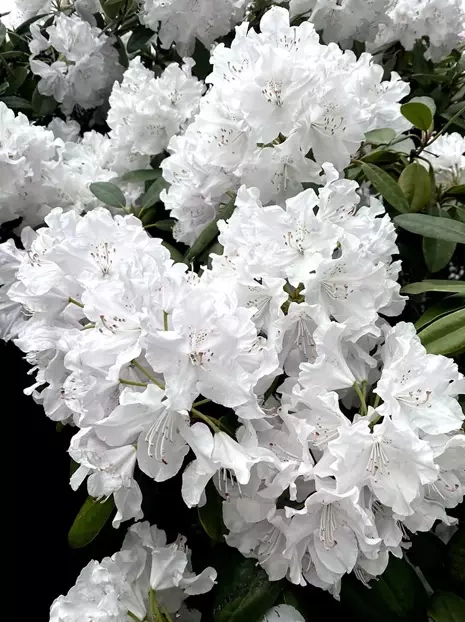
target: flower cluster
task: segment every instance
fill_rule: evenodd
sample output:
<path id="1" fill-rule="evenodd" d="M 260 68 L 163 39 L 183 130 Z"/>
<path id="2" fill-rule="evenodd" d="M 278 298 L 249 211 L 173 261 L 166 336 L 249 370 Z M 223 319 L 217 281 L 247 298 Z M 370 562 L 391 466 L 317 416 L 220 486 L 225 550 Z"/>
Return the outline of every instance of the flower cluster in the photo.
<path id="1" fill-rule="evenodd" d="M 143 24 L 157 33 L 162 47 L 168 49 L 174 42 L 180 55 L 189 55 L 193 53 L 196 38 L 208 48 L 215 40 L 229 33 L 234 26 L 243 19 L 248 0 L 197 0 L 193 1 L 179 0 L 142 0 L 141 5 L 140 20 Z"/>
<path id="2" fill-rule="evenodd" d="M 80 125 L 75 121 L 64 121 L 57 117 L 50 124 L 48 129 L 30 123 L 22 113 L 15 114 L 0 101 L 0 223 L 22 217 L 22 225 L 38 226 L 51 209 L 57 206 L 79 212 L 95 208 L 99 203 L 89 188 L 90 183 L 115 179 L 126 172 L 147 167 L 151 156 L 163 151 L 172 136 L 181 131 L 196 111 L 204 88 L 203 83 L 191 75 L 192 61 L 188 58 L 182 67 L 175 63 L 170 64 L 158 78 L 141 64 L 140 57 L 135 57 L 125 72 L 122 84 L 115 82 L 109 101 L 108 123 L 111 129 L 107 136 L 93 130 L 85 132 L 80 138 Z M 126 194 L 135 200 L 140 194 L 140 184 L 122 184 Z"/>
<path id="3" fill-rule="evenodd" d="M 190 552 L 183 537 L 179 536 L 175 542 L 168 545 L 165 532 L 144 522 L 132 526 L 128 531 L 121 550 L 110 557 L 103 558 L 102 562 L 92 561 L 81 571 L 76 583 L 66 595 L 58 597 L 51 606 L 50 622 L 73 622 L 77 620 L 105 620 L 109 622 L 126 622 L 130 619 L 142 620 L 161 612 L 182 622 L 189 622 L 200 619 L 200 613 L 187 608 L 184 602 L 187 597 L 208 592 L 214 586 L 217 572 L 210 566 L 197 575 L 191 571 Z"/>
<path id="4" fill-rule="evenodd" d="M 462 500 L 465 482 L 460 470 L 465 438 L 459 431 L 464 417 L 456 396 L 465 391 L 465 382 L 453 361 L 426 353 L 411 324 L 400 323 L 391 329 L 381 317 L 399 315 L 405 302 L 399 294 L 394 227 L 378 199 L 360 207 L 357 182 L 341 179 L 332 164 L 324 163 L 326 183 L 316 191 L 308 189 L 287 200 L 285 206 L 262 206 L 257 188 L 240 187 L 233 216 L 219 225 L 223 252 L 200 277 L 172 260 L 159 239 L 150 238 L 135 216 L 115 216 L 100 207 L 83 216 L 55 208 L 46 219 L 46 228 L 23 231 L 24 252 L 2 247 L 9 261 L 8 312 L 18 318 L 16 343 L 35 367 L 36 381 L 30 390 L 53 420 L 73 422 L 80 430 L 71 440 L 70 454 L 79 465 L 70 482 L 76 488 L 87 478 L 88 493 L 100 499 L 113 494 L 118 511 L 113 522 L 142 517 L 140 490 L 135 477 L 135 466 L 160 483 L 183 471 L 182 497 L 189 507 L 205 503 L 204 487 L 212 479 L 222 497 L 227 543 L 259 561 L 273 581 L 284 577 L 297 584 L 311 583 L 337 593 L 343 575 L 354 570 L 363 581 L 384 572 L 390 551 L 400 557 L 406 531 L 429 530 L 436 519 L 452 524 L 445 511 Z M 235 433 L 200 407 L 205 403 L 234 409 L 239 425 Z M 12 307 L 21 304 L 31 317 L 26 321 Z M 191 450 L 195 458 L 185 467 L 185 458 Z"/>
<path id="5" fill-rule="evenodd" d="M 370 49 L 376 50 L 383 46 L 398 42 L 407 50 L 412 50 L 417 41 L 427 41 L 426 58 L 436 61 L 440 60 L 460 43 L 460 33 L 465 25 L 465 6 L 461 0 L 290 0 L 291 17 L 306 17 L 314 23 L 316 29 L 323 32 L 324 42 L 336 42 L 345 47 L 350 47 L 354 40 L 367 43 Z"/>
<path id="6" fill-rule="evenodd" d="M 189 245 L 215 216 L 228 191 L 237 189 L 242 183 L 259 188 L 263 202 L 280 202 L 302 190 L 304 182 L 318 182 L 321 163 L 332 162 L 340 171 L 349 164 L 351 156 L 357 152 L 367 131 L 388 126 L 397 131 L 406 130 L 409 124 L 401 115 L 399 102 L 409 91 L 409 86 L 393 73 L 389 82 L 382 80 L 383 72 L 369 54 L 362 54 L 358 60 L 351 51 L 342 52 L 336 45 L 322 46 L 313 27 L 309 22 L 290 28 L 288 11 L 273 7 L 261 19 L 259 35 L 245 22 L 236 28 L 236 35 L 230 49 L 219 43 L 212 54 L 213 73 L 206 79 L 213 87 L 202 100 L 199 113 L 183 135 L 172 139 L 168 147 L 172 155 L 162 162 L 164 176 L 171 186 L 163 200 L 177 220 L 175 236 Z M 311 151 L 313 159 L 306 157 Z"/>

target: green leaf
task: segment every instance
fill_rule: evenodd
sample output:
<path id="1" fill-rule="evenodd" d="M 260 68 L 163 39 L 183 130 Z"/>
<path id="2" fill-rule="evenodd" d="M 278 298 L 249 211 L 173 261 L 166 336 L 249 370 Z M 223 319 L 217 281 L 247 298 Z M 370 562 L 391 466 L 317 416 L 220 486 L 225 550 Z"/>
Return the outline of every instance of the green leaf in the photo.
<path id="1" fill-rule="evenodd" d="M 35 113 L 41 116 L 47 116 L 52 114 L 56 108 L 58 104 L 54 98 L 52 97 L 45 96 L 39 93 L 37 86 L 32 96 L 32 107 Z"/>
<path id="2" fill-rule="evenodd" d="M 146 193 L 142 196 L 141 201 L 141 209 L 146 209 L 152 206 L 159 201 L 161 192 L 168 188 L 168 183 L 164 179 L 160 177 L 155 181 L 150 186 Z"/>
<path id="3" fill-rule="evenodd" d="M 114 502 L 111 496 L 106 501 L 102 502 L 89 496 L 84 503 L 74 521 L 68 534 L 68 543 L 71 548 L 82 548 L 91 542 L 99 533 L 109 518 L 114 509 Z"/>
<path id="4" fill-rule="evenodd" d="M 462 588 L 465 588 L 465 527 L 462 525 L 456 533 L 452 537 L 448 544 L 447 563 L 450 579 L 455 583 Z"/>
<path id="5" fill-rule="evenodd" d="M 183 262 L 184 258 L 181 252 L 178 250 L 173 246 L 167 242 L 163 241 L 162 244 L 169 252 L 172 260 L 175 262 Z"/>
<path id="6" fill-rule="evenodd" d="M 32 106 L 30 102 L 25 99 L 21 97 L 13 96 L 0 96 L 0 101 L 4 102 L 9 108 L 14 109 L 28 110 L 32 110 Z"/>
<path id="7" fill-rule="evenodd" d="M 280 582 L 270 582 L 265 571 L 257 565 L 255 560 L 249 559 L 242 559 L 237 565 L 230 564 L 224 576 L 219 575 L 219 579 L 214 606 L 214 622 L 259 622 L 264 615 L 274 604 L 278 598 L 281 590 Z"/>
<path id="8" fill-rule="evenodd" d="M 127 52 L 131 54 L 136 52 L 140 50 L 145 47 L 152 37 L 156 36 L 155 35 L 154 31 L 143 26 L 137 26 L 133 31 L 127 43 Z"/>
<path id="9" fill-rule="evenodd" d="M 409 204 L 404 194 L 399 186 L 391 176 L 382 169 L 372 164 L 364 163 L 361 164 L 364 175 L 365 175 L 379 193 L 396 209 L 400 212 L 405 213 L 409 211 Z"/>
<path id="10" fill-rule="evenodd" d="M 208 224 L 195 241 L 183 259 L 187 264 L 200 255 L 209 244 L 211 243 L 218 233 L 218 228 L 217 224 L 219 220 L 227 220 L 233 213 L 235 206 L 235 197 L 233 197 L 219 212 L 215 220 Z"/>
<path id="11" fill-rule="evenodd" d="M 427 215 L 428 214 L 402 214 L 394 218 L 394 221 L 397 225 L 410 232 L 430 238 L 445 240 L 465 244 L 465 224 L 451 219 Z"/>
<path id="12" fill-rule="evenodd" d="M 5 40 L 7 30 L 4 24 L 0 21 L 0 47 L 2 46 Z"/>
<path id="13" fill-rule="evenodd" d="M 31 25 L 40 19 L 49 15 L 51 14 L 49 13 L 42 13 L 30 18 L 22 23 L 16 28 L 14 32 L 19 35 L 25 34 L 28 33 Z"/>
<path id="14" fill-rule="evenodd" d="M 420 164 L 415 162 L 408 165 L 402 172 L 399 178 L 398 183 L 408 202 L 410 212 L 417 212 L 424 208 L 429 202 L 432 195 L 431 180 L 427 169 Z"/>
<path id="15" fill-rule="evenodd" d="M 448 241 L 431 238 L 423 238 L 422 245 L 423 254 L 427 268 L 431 273 L 435 273 L 441 270 L 451 261 L 456 249 L 456 243 Z"/>
<path id="16" fill-rule="evenodd" d="M 447 190 L 444 194 L 444 196 L 447 196 L 458 197 L 462 199 L 465 199 L 465 184 L 460 184 L 462 185 L 453 186 L 448 189 Z"/>
<path id="17" fill-rule="evenodd" d="M 414 325 L 418 332 L 420 330 L 433 321 L 456 310 L 465 308 L 465 296 L 460 294 L 454 294 L 456 295 L 449 296 L 428 308 L 417 321 Z"/>
<path id="18" fill-rule="evenodd" d="M 405 286 L 401 289 L 401 293 L 405 294 L 414 295 L 432 291 L 437 292 L 451 292 L 465 294 L 465 283 L 463 282 L 452 280 L 435 280 L 431 279 L 409 284 Z"/>
<path id="19" fill-rule="evenodd" d="M 437 591 L 431 598 L 428 607 L 428 616 L 435 622 L 464 622 L 465 618 L 465 601 L 456 594 L 451 592 Z"/>
<path id="20" fill-rule="evenodd" d="M 119 178 L 120 181 L 130 183 L 135 183 L 149 181 L 158 179 L 162 173 L 161 169 L 143 169 L 139 170 L 129 171 Z"/>
<path id="21" fill-rule="evenodd" d="M 222 507 L 223 501 L 217 492 L 213 484 L 210 482 L 206 488 L 206 495 L 207 501 L 203 506 L 198 508 L 199 519 L 206 533 L 213 541 L 218 542 L 222 540 L 225 529 L 222 516 Z"/>
<path id="22" fill-rule="evenodd" d="M 460 309 L 435 320 L 419 332 L 419 336 L 428 353 L 434 354 L 451 355 L 461 351 L 465 346 L 465 309 Z"/>
<path id="23" fill-rule="evenodd" d="M 396 132 L 390 128 L 384 128 L 369 131 L 365 135 L 365 141 L 374 145 L 386 145 L 390 143 L 396 136 Z"/>
<path id="24" fill-rule="evenodd" d="M 126 200 L 123 193 L 119 187 L 109 182 L 96 182 L 90 184 L 89 189 L 103 204 L 118 208 L 124 208 L 126 205 Z"/>
<path id="25" fill-rule="evenodd" d="M 383 574 L 367 588 L 353 576 L 344 577 L 342 581 L 341 602 L 354 613 L 353 620 L 370 622 L 411 622 L 424 619 L 427 597 L 426 593 L 418 577 L 413 569 L 405 559 L 399 559 L 391 555 L 387 568 Z"/>
<path id="26" fill-rule="evenodd" d="M 431 532 L 418 532 L 411 538 L 412 546 L 408 550 L 407 555 L 408 559 L 414 566 L 419 568 L 430 585 L 433 589 L 442 584 L 444 580 L 444 567 L 447 549 L 445 543 L 437 536 Z"/>
<path id="27" fill-rule="evenodd" d="M 401 106 L 401 114 L 417 128 L 424 131 L 428 131 L 431 127 L 433 122 L 433 115 L 430 108 L 426 104 L 419 102 L 409 102 Z"/>
<path id="28" fill-rule="evenodd" d="M 153 224 L 153 226 L 161 230 L 166 231 L 171 231 L 176 221 L 173 219 L 167 218 L 169 219 L 165 219 L 157 221 Z"/>
<path id="29" fill-rule="evenodd" d="M 14 72 L 14 76 L 9 76 L 9 92 L 13 93 L 17 92 L 19 88 L 23 85 L 29 73 L 29 68 L 25 66 L 16 66 Z"/>

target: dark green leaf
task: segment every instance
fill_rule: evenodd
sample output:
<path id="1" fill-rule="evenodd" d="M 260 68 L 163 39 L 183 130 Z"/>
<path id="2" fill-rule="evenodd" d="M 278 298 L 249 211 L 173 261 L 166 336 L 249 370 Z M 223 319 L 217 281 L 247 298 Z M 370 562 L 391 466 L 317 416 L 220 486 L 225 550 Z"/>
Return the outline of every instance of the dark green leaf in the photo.
<path id="1" fill-rule="evenodd" d="M 426 104 L 419 102 L 409 102 L 402 105 L 401 110 L 402 115 L 416 127 L 421 130 L 426 131 L 431 128 L 433 121 L 433 115 L 431 110 Z"/>
<path id="2" fill-rule="evenodd" d="M 456 250 L 456 243 L 448 241 L 431 238 L 423 238 L 422 245 L 423 254 L 427 268 L 431 273 L 435 273 L 443 269 L 451 260 Z"/>
<path id="3" fill-rule="evenodd" d="M 394 218 L 394 221 L 397 225 L 410 232 L 426 237 L 444 240 L 459 243 L 465 243 L 465 224 L 454 220 L 445 218 L 432 216 L 425 214 L 402 214 Z"/>
<path id="4" fill-rule="evenodd" d="M 432 596 L 428 605 L 428 616 L 435 622 L 464 622 L 465 618 L 465 601 L 456 594 L 451 592 L 439 591 Z"/>
<path id="5" fill-rule="evenodd" d="M 398 161 L 401 158 L 402 154 L 398 152 L 391 151 L 381 147 L 378 147 L 363 157 L 363 162 L 367 163 L 382 164 L 391 164 Z"/>
<path id="6" fill-rule="evenodd" d="M 405 559 L 399 559 L 391 555 L 387 569 L 376 581 L 371 581 L 369 589 L 352 576 L 345 577 L 342 583 L 341 603 L 351 609 L 357 622 L 413 622 L 419 620 L 424 621 L 427 595 L 418 577 L 413 569 Z"/>
<path id="7" fill-rule="evenodd" d="M 171 231 L 176 221 L 173 219 L 163 219 L 165 220 L 160 220 L 153 223 L 153 226 L 161 230 L 166 231 Z"/>
<path id="8" fill-rule="evenodd" d="M 168 183 L 164 179 L 160 177 L 155 181 L 150 186 L 146 193 L 142 196 L 141 201 L 141 209 L 146 209 L 152 206 L 159 201 L 161 192 L 168 188 Z"/>
<path id="9" fill-rule="evenodd" d="M 365 141 L 374 145 L 386 145 L 390 143 L 396 136 L 396 132 L 390 128 L 383 128 L 369 131 L 365 135 Z"/>
<path id="10" fill-rule="evenodd" d="M 417 321 L 414 326 L 418 331 L 437 319 L 454 311 L 460 309 L 465 308 L 465 296 L 460 294 L 456 294 L 448 297 L 429 307 Z"/>
<path id="11" fill-rule="evenodd" d="M 196 38 L 195 44 L 195 48 L 193 54 L 193 58 L 195 62 L 192 72 L 198 79 L 203 80 L 210 74 L 212 70 L 212 66 L 210 62 L 210 51 Z"/>
<path id="12" fill-rule="evenodd" d="M 46 116 L 51 115 L 54 111 L 58 104 L 54 98 L 52 97 L 45 96 L 39 93 L 37 86 L 33 93 L 32 100 L 32 107 L 35 113 L 41 116 Z"/>
<path id="13" fill-rule="evenodd" d="M 30 18 L 22 23 L 15 29 L 15 33 L 19 35 L 26 34 L 28 31 L 29 33 L 30 25 L 34 23 L 40 19 L 49 15 L 51 14 L 49 13 L 42 13 Z"/>
<path id="14" fill-rule="evenodd" d="M 465 346 L 465 309 L 459 309 L 440 318 L 432 322 L 419 332 L 419 336 L 428 353 L 434 354 L 451 355 L 461 351 Z"/>
<path id="15" fill-rule="evenodd" d="M 424 208 L 429 202 L 432 195 L 431 182 L 429 174 L 426 168 L 415 162 L 408 165 L 402 172 L 399 178 L 398 183 L 408 202 L 410 212 L 417 212 Z"/>
<path id="16" fill-rule="evenodd" d="M 113 497 L 109 497 L 106 501 L 102 502 L 89 496 L 78 513 L 68 534 L 68 543 L 71 548 L 81 548 L 87 545 L 96 537 L 112 514 L 114 507 Z"/>
<path id="17" fill-rule="evenodd" d="M 462 525 L 456 533 L 452 537 L 448 544 L 447 563 L 450 579 L 462 589 L 465 589 L 465 526 Z"/>
<path id="18" fill-rule="evenodd" d="M 133 31 L 127 43 L 127 52 L 131 54 L 136 52 L 140 50 L 145 47 L 150 40 L 156 34 L 150 29 L 146 28 L 142 26 L 137 26 Z"/>
<path id="19" fill-rule="evenodd" d="M 158 179 L 162 173 L 161 169 L 142 169 L 138 170 L 130 171 L 124 174 L 119 178 L 122 182 L 135 183 Z"/>
<path id="20" fill-rule="evenodd" d="M 9 92 L 14 94 L 22 86 L 26 79 L 29 73 L 29 68 L 24 66 L 16 66 L 14 72 L 14 76 L 9 76 Z"/>
<path id="21" fill-rule="evenodd" d="M 220 209 L 218 214 L 214 221 L 208 224 L 195 241 L 185 256 L 184 260 L 187 264 L 200 255 L 209 244 L 211 243 L 218 233 L 218 228 L 217 224 L 219 220 L 227 220 L 233 213 L 235 205 L 235 197 L 233 197 L 227 205 Z"/>
<path id="22" fill-rule="evenodd" d="M 255 560 L 249 559 L 243 559 L 236 565 L 230 565 L 224 576 L 219 577 L 214 607 L 214 622 L 259 622 L 264 615 L 274 604 L 278 598 L 281 590 L 280 582 L 270 582 L 265 571 L 257 565 Z"/>
<path id="23" fill-rule="evenodd" d="M 183 262 L 184 258 L 181 252 L 177 250 L 177 249 L 167 242 L 163 241 L 162 244 L 166 249 L 170 252 L 171 258 L 174 262 Z"/>
<path id="24" fill-rule="evenodd" d="M 432 588 L 436 588 L 437 586 L 442 584 L 444 577 L 444 567 L 447 549 L 445 543 L 432 532 L 418 532 L 411 538 L 412 546 L 408 550 L 407 555 L 408 559 L 415 567 L 419 568 Z"/>
<path id="25" fill-rule="evenodd" d="M 396 209 L 400 212 L 405 213 L 409 211 L 409 204 L 404 194 L 399 186 L 391 176 L 382 169 L 372 164 L 362 163 L 362 170 L 365 175 L 379 193 Z"/>
<path id="26" fill-rule="evenodd" d="M 444 192 L 445 196 L 450 196 L 454 197 L 465 198 L 465 184 L 460 184 L 462 185 L 453 186 L 446 190 L 448 191 Z"/>
<path id="27" fill-rule="evenodd" d="M 210 482 L 206 488 L 206 495 L 207 501 L 203 506 L 198 508 L 198 513 L 200 521 L 206 533 L 213 541 L 218 542 L 222 540 L 225 529 L 222 516 L 222 507 L 223 501 L 217 492 L 213 484 Z"/>
<path id="28" fill-rule="evenodd" d="M 101 202 L 107 205 L 118 208 L 124 208 L 126 205 L 126 200 L 121 190 L 115 185 L 109 182 L 96 182 L 90 184 L 89 189 Z"/>
<path id="29" fill-rule="evenodd" d="M 0 46 L 2 46 L 5 40 L 7 30 L 3 23 L 0 20 Z"/>
<path id="30" fill-rule="evenodd" d="M 451 292 L 465 294 L 465 283 L 453 280 L 435 280 L 426 280 L 419 282 L 408 284 L 401 289 L 401 293 L 413 295 L 420 294 L 431 291 L 440 292 Z"/>
<path id="31" fill-rule="evenodd" d="M 15 96 L 0 96 L 0 101 L 4 102 L 9 108 L 13 109 L 28 110 L 32 110 L 32 106 L 30 102 L 23 98 Z"/>

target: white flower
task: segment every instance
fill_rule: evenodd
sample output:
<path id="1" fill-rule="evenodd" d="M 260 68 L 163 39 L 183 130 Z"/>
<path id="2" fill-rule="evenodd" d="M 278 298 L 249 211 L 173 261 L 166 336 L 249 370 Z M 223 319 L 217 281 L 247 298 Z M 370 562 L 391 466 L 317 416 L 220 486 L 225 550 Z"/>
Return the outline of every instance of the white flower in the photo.
<path id="1" fill-rule="evenodd" d="M 453 186 L 457 186 L 465 183 L 465 138 L 456 132 L 449 134 L 444 134 L 438 137 L 432 145 L 425 151 L 425 156 L 434 170 L 436 183 L 445 190 Z M 420 161 L 425 166 L 429 166 L 426 162 Z"/>
<path id="2" fill-rule="evenodd" d="M 304 622 L 304 619 L 300 613 L 293 607 L 289 605 L 283 604 L 274 607 L 267 611 L 261 622 Z"/>

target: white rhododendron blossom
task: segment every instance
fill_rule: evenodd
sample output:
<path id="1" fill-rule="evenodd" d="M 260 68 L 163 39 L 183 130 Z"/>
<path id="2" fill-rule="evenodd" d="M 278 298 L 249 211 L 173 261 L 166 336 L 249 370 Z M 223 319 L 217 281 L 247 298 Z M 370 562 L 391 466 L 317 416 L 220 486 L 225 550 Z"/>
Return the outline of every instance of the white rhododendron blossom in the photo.
<path id="1" fill-rule="evenodd" d="M 375 50 L 383 46 L 399 42 L 407 50 L 412 50 L 417 41 L 428 39 L 425 57 L 436 62 L 440 60 L 459 44 L 461 27 L 465 24 L 465 6 L 462 0 L 290 0 L 290 12 L 292 17 L 307 17 L 323 35 L 325 43 L 336 42 L 345 47 L 350 47 L 354 41 L 365 42 L 371 49 Z"/>
<path id="2" fill-rule="evenodd" d="M 157 33 L 162 47 L 169 48 L 174 42 L 180 55 L 189 55 L 193 53 L 196 39 L 208 48 L 216 39 L 227 34 L 239 22 L 243 19 L 247 0 L 197 0 L 193 1 L 185 0 L 141 0 L 141 6 L 140 19 L 143 24 Z"/>
<path id="3" fill-rule="evenodd" d="M 237 189 L 242 183 L 260 188 L 263 203 L 280 202 L 302 190 L 304 182 L 318 182 L 322 163 L 331 162 L 339 171 L 348 165 L 352 155 L 357 153 L 367 131 L 388 126 L 400 132 L 408 128 L 408 122 L 401 116 L 399 102 L 409 91 L 409 86 L 393 73 L 389 81 L 384 81 L 381 67 L 375 64 L 369 54 L 363 54 L 358 60 L 352 52 L 342 52 L 337 46 L 322 46 L 312 25 L 306 22 L 298 27 L 289 27 L 289 13 L 283 8 L 271 8 L 260 21 L 260 35 L 245 22 L 238 28 L 230 49 L 219 43 L 211 55 L 213 71 L 207 80 L 213 87 L 202 101 L 199 113 L 183 135 L 172 140 L 169 145 L 172 155 L 162 163 L 164 177 L 171 185 L 164 199 L 167 206 L 177 220 L 175 234 L 178 240 L 191 244 L 203 227 L 214 218 L 221 203 L 227 201 L 226 191 Z M 312 150 L 313 160 L 305 157 Z"/>
<path id="4" fill-rule="evenodd" d="M 27 393 L 59 428 L 69 425 L 70 487 L 87 490 L 93 510 L 102 502 L 124 542 L 120 551 L 84 567 L 74 587 L 53 602 L 49 622 L 200 622 L 202 605 L 210 618 L 236 607 L 242 588 L 223 582 L 231 564 L 244 586 L 248 567 L 259 585 L 281 581 L 274 595 L 250 622 L 303 622 L 299 590 L 315 586 L 339 598 L 345 576 L 352 573 L 364 586 L 384 573 L 392 556 L 401 559 L 410 547 L 412 534 L 433 530 L 446 541 L 457 527 L 457 509 L 465 494 L 464 376 L 461 364 L 463 307 L 459 253 L 464 221 L 465 143 L 462 133 L 463 43 L 458 42 L 465 12 L 462 0 L 293 0 L 284 7 L 239 0 L 146 0 L 134 2 L 16 0 L 0 36 L 0 53 L 7 78 L 0 83 L 0 339 L 13 342 L 30 365 Z M 212 590 L 218 573 L 220 585 L 210 597 L 188 600 Z M 238 615 L 247 618 L 247 602 L 241 602 Z M 15 34 L 10 30 L 25 19 L 32 19 Z M 168 536 L 150 523 L 167 526 Z"/>
<path id="5" fill-rule="evenodd" d="M 216 571 L 210 566 L 197 575 L 191 570 L 190 553 L 184 537 L 180 536 L 175 542 L 168 544 L 165 532 L 143 521 L 130 527 L 123 543 L 122 549 L 110 557 L 104 558 L 100 563 L 93 560 L 82 570 L 75 584 L 65 596 L 59 596 L 52 605 L 50 615 L 50 622 L 74 622 L 78 620 L 101 620 L 105 622 L 126 622 L 131 619 L 144 620 L 151 610 L 151 602 L 155 601 L 157 608 L 181 622 L 190 622 L 195 612 L 187 608 L 184 602 L 187 597 L 205 593 L 212 589 L 216 578 Z"/>

